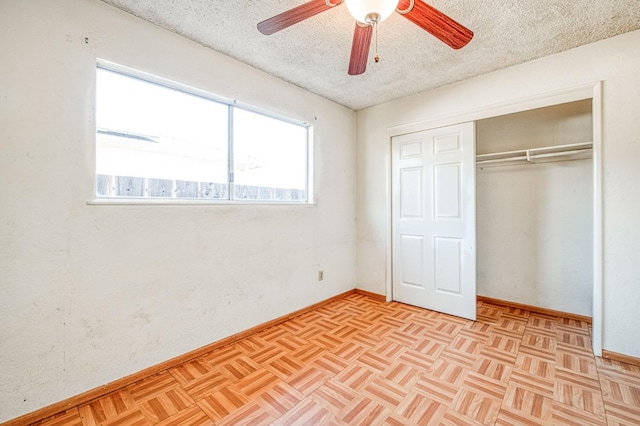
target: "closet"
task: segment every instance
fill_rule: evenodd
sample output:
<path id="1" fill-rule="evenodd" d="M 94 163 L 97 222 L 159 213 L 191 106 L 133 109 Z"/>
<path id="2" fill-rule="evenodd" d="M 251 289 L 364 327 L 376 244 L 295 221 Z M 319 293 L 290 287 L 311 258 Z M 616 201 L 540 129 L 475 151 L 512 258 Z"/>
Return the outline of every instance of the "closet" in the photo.
<path id="1" fill-rule="evenodd" d="M 476 283 L 478 295 L 592 317 L 593 279 L 593 220 L 592 103 L 589 99 L 476 121 L 476 222 L 477 256 Z"/>

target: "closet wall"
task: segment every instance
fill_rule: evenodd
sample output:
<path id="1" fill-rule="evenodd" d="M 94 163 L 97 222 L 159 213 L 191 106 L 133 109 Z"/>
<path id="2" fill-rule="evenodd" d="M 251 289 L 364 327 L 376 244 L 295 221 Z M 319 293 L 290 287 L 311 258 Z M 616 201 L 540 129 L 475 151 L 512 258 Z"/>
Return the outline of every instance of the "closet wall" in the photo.
<path id="1" fill-rule="evenodd" d="M 484 296 L 589 316 L 592 315 L 593 272 L 593 184 L 592 158 L 587 155 L 550 158 L 540 162 L 477 164 L 477 294 Z M 476 149 L 478 155 L 500 152 L 592 141 L 591 100 L 586 100 L 478 121 L 476 125 Z"/>

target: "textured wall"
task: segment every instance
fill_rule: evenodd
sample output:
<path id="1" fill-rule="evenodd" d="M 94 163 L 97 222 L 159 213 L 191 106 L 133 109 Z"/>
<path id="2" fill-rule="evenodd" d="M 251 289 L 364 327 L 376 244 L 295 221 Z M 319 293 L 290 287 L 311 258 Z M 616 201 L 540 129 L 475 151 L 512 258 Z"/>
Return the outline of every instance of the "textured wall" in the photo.
<path id="1" fill-rule="evenodd" d="M 0 3 L 0 278 L 0 422 L 95 387 L 355 287 L 355 113 L 95 0 L 8 0 Z M 94 193 L 94 101 L 96 56 L 314 124 L 315 205 L 198 205 L 150 206 L 86 205 Z M 317 283 L 317 269 L 324 269 L 324 281 Z"/>
<path id="2" fill-rule="evenodd" d="M 390 152 L 388 127 L 449 116 L 474 109 L 520 99 L 597 81 L 603 80 L 603 130 L 604 264 L 603 348 L 640 358 L 640 317 L 637 313 L 637 302 L 640 298 L 640 230 L 637 213 L 640 209 L 640 188 L 635 183 L 640 177 L 640 170 L 637 165 L 640 160 L 640 96 L 640 56 L 636 53 L 640 40 L 640 30 L 438 89 L 360 111 L 357 115 L 358 189 L 358 268 L 358 288 L 384 294 L 387 275 L 391 272 L 386 270 L 387 227 L 389 211 L 387 174 Z"/>

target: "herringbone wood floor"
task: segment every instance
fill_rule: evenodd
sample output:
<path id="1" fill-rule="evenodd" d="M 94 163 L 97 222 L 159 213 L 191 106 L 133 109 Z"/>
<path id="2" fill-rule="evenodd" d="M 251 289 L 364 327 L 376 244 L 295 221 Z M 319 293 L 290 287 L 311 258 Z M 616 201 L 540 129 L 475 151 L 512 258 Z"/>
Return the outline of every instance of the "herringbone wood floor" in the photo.
<path id="1" fill-rule="evenodd" d="M 38 423 L 46 426 L 139 425 L 559 425 L 640 425 L 640 367 L 593 358 L 588 323 L 536 314 L 527 311 L 478 303 L 478 320 L 474 322 L 397 303 L 382 303 L 362 295 L 351 295 L 189 362 Z"/>

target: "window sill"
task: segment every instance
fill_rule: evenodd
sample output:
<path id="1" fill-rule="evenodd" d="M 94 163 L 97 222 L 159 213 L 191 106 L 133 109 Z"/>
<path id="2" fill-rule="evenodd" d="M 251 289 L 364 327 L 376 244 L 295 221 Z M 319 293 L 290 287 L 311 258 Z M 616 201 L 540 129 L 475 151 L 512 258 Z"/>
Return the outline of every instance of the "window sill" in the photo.
<path id="1" fill-rule="evenodd" d="M 169 205 L 173 206 L 180 205 L 205 205 L 209 206 L 214 205 L 223 205 L 228 206 L 233 205 L 237 206 L 242 205 L 286 205 L 309 206 L 315 205 L 315 203 L 303 201 L 283 201 L 235 200 L 192 199 L 155 199 L 135 198 L 98 198 L 89 200 L 85 203 L 88 205 L 133 205 L 137 206 L 158 205 L 165 206 Z"/>

